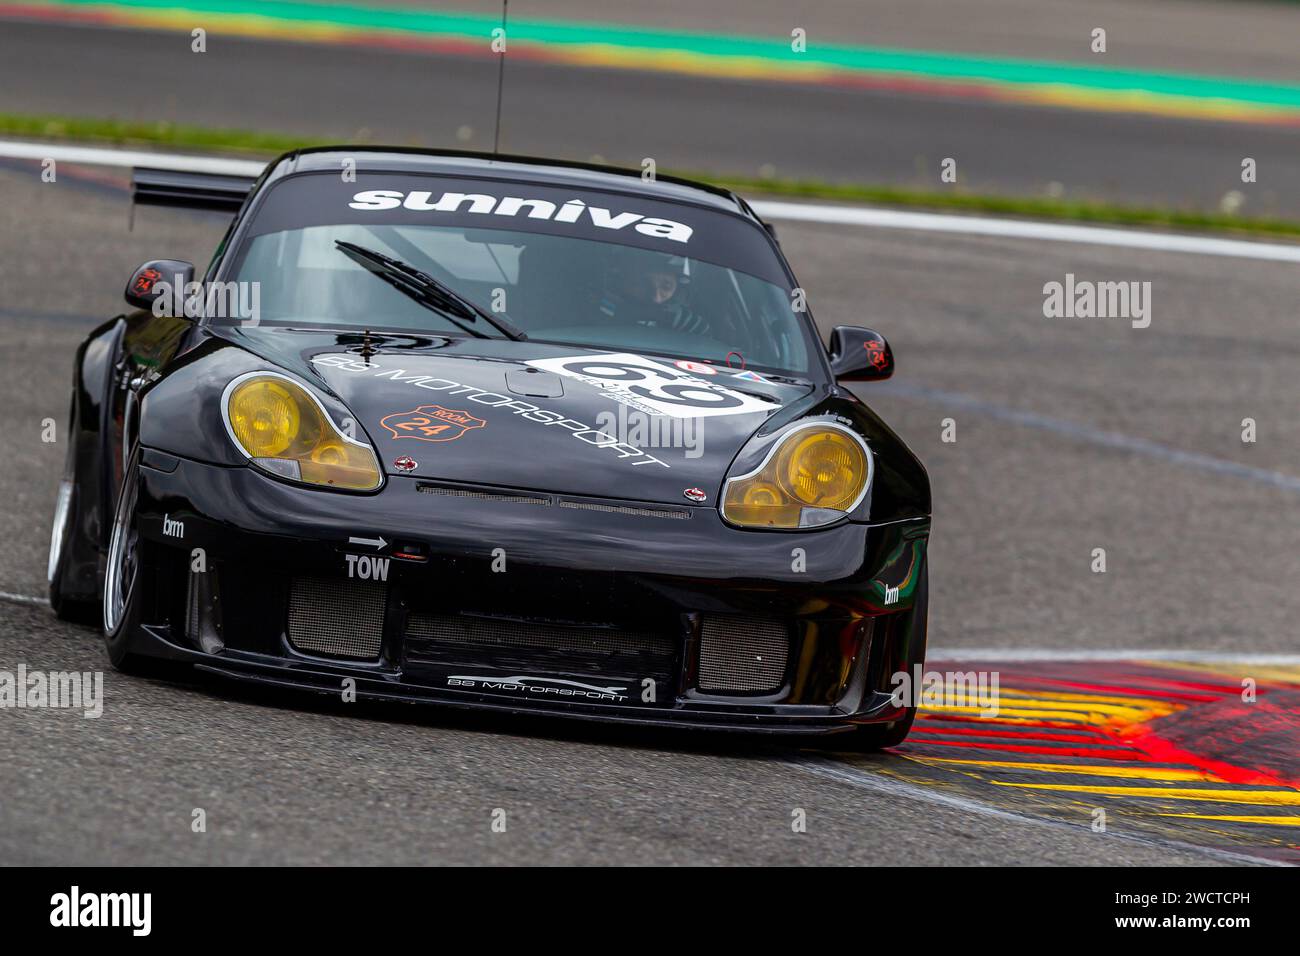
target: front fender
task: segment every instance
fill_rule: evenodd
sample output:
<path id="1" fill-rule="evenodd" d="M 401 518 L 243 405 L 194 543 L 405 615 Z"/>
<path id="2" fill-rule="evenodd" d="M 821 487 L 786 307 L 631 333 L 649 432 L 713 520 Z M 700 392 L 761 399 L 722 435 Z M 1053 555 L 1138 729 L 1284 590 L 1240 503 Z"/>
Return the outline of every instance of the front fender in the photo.
<path id="1" fill-rule="evenodd" d="M 222 417 L 221 398 L 229 382 L 240 375 L 255 371 L 273 371 L 291 375 L 316 394 L 336 422 L 351 416 L 339 399 L 314 382 L 305 380 L 267 360 L 217 337 L 209 337 L 175 359 L 162 376 L 140 392 L 139 439 L 143 446 L 200 462 L 226 466 L 244 466 L 248 461 L 226 435 Z"/>
<path id="2" fill-rule="evenodd" d="M 70 523 L 71 531 L 66 541 L 61 588 L 64 598 L 90 602 L 98 598 L 101 555 L 106 548 L 111 522 L 107 519 L 113 500 L 115 457 L 113 453 L 112 400 L 116 363 L 124 327 L 123 318 L 118 316 L 95 329 L 78 347 L 75 357 L 67 436 L 69 443 L 65 477 L 73 482 Z"/>

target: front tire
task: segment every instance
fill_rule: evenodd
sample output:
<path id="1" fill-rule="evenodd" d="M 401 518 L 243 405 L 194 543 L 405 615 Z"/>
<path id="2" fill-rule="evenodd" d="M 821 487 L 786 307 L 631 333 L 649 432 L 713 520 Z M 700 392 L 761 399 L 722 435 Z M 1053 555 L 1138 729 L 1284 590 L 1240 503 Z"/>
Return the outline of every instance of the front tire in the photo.
<path id="1" fill-rule="evenodd" d="M 865 724 L 855 728 L 851 737 L 851 750 L 869 752 L 894 747 L 902 743 L 909 734 L 919 707 L 912 706 L 905 709 L 903 715 L 894 721 L 886 723 Z M 909 645 L 907 657 L 909 671 L 913 663 L 924 664 L 928 633 L 928 564 L 922 564 L 915 602 L 911 614 L 914 618 L 909 622 L 908 635 Z"/>
<path id="2" fill-rule="evenodd" d="M 916 716 L 917 708 L 913 707 L 907 709 L 903 718 L 890 723 L 862 725 L 854 730 L 852 740 L 852 749 L 861 752 L 872 752 L 901 745 L 908 735 Z"/>
<path id="3" fill-rule="evenodd" d="M 94 624 L 100 616 L 99 602 L 69 595 L 69 584 L 77 544 L 75 537 L 78 525 L 77 449 L 77 422 L 74 408 L 68 431 L 69 448 L 65 460 L 64 473 L 60 483 L 52 524 L 47 571 L 48 598 L 52 609 L 59 619 L 85 624 Z"/>
<path id="4" fill-rule="evenodd" d="M 139 482 L 139 448 L 132 453 L 124 472 L 114 515 L 104 579 L 101 623 L 108 657 L 113 667 L 121 672 L 137 673 L 142 670 L 142 658 L 127 649 L 139 617 L 139 576 L 141 553 L 141 541 L 136 524 L 136 510 Z"/>

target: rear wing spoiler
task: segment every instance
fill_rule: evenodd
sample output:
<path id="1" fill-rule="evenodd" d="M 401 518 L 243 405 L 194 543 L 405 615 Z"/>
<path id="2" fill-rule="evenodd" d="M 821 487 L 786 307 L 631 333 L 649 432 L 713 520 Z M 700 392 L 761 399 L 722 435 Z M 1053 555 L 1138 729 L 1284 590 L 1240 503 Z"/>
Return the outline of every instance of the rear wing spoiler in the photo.
<path id="1" fill-rule="evenodd" d="M 255 181 L 255 177 L 209 173 L 198 173 L 138 167 L 132 170 L 132 204 L 221 211 L 233 214 L 239 211 Z"/>

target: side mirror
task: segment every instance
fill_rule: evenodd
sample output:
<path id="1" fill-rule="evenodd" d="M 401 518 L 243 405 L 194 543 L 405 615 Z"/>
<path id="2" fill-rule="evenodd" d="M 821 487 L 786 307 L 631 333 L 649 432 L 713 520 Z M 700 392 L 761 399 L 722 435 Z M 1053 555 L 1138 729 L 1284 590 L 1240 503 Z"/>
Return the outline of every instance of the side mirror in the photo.
<path id="1" fill-rule="evenodd" d="M 850 381 L 884 380 L 890 377 L 895 369 L 892 350 L 882 335 L 870 329 L 848 326 L 838 326 L 832 332 L 830 342 L 830 354 L 832 369 L 837 380 Z"/>
<path id="2" fill-rule="evenodd" d="M 184 301 L 186 289 L 193 280 L 195 270 L 192 263 L 176 260 L 154 260 L 145 263 L 132 274 L 125 291 L 126 302 L 137 308 L 151 311 L 156 301 L 165 296 L 173 303 Z M 170 307 L 168 313 L 179 311 L 182 316 L 185 311 Z"/>

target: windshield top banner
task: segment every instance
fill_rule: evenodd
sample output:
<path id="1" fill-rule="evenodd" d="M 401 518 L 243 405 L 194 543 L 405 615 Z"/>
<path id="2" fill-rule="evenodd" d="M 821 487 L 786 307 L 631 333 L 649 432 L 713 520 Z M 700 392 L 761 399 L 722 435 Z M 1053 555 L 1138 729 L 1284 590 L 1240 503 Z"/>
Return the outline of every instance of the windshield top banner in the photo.
<path id="1" fill-rule="evenodd" d="M 354 183 L 333 174 L 311 174 L 292 177 L 272 186 L 254 217 L 251 236 L 330 224 L 430 226 L 531 232 L 630 245 L 705 261 L 742 271 L 784 287 L 787 281 L 763 231 L 755 225 L 725 213 L 628 194 L 505 181 L 402 174 L 358 174 Z"/>

